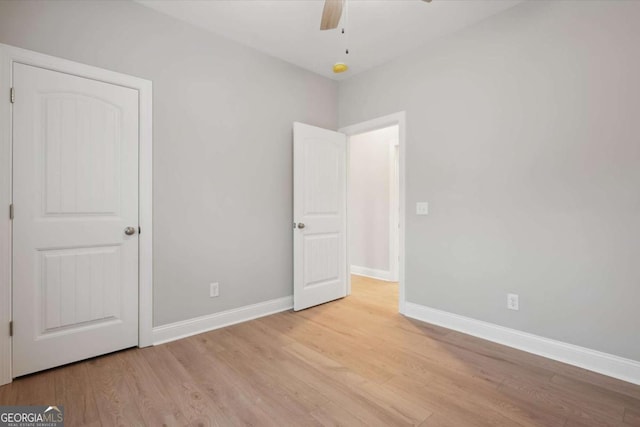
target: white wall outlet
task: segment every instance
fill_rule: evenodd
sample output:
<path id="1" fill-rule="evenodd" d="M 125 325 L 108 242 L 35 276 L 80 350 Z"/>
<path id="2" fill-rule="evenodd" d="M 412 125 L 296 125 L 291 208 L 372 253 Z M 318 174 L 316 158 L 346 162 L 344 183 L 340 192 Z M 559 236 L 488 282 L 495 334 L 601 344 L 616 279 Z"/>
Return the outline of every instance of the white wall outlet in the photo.
<path id="1" fill-rule="evenodd" d="M 210 283 L 210 296 L 211 298 L 220 296 L 219 295 L 219 283 L 215 282 L 217 283 Z"/>
<path id="2" fill-rule="evenodd" d="M 416 214 L 419 215 L 428 215 L 429 211 L 429 206 L 428 202 L 420 202 L 416 203 Z"/>
<path id="3" fill-rule="evenodd" d="M 515 294 L 507 294 L 507 308 L 511 310 L 519 310 L 519 295 Z"/>

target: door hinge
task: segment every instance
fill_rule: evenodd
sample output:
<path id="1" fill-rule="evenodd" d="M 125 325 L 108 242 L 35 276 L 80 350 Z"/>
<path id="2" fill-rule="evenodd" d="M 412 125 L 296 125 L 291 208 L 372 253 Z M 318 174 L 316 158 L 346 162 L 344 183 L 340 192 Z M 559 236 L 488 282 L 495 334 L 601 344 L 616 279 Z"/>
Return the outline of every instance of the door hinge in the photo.
<path id="1" fill-rule="evenodd" d="M 15 103 L 15 90 L 12 86 L 12 88 L 10 88 L 10 101 L 11 103 Z"/>
<path id="2" fill-rule="evenodd" d="M 10 321 L 9 324 L 9 336 L 13 337 L 13 321 Z"/>
<path id="3" fill-rule="evenodd" d="M 12 220 L 14 219 L 14 205 L 12 204 L 10 204 L 9 209 L 9 219 Z"/>

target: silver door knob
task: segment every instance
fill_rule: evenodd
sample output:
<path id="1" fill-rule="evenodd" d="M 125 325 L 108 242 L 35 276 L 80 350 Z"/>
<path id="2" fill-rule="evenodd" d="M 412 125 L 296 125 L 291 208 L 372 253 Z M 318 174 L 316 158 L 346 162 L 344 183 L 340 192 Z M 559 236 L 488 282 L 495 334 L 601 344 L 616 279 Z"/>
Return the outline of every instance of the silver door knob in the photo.
<path id="1" fill-rule="evenodd" d="M 135 234 L 136 230 L 134 227 L 128 226 L 130 227 L 126 227 L 124 231 L 126 235 L 131 235 Z"/>
<path id="2" fill-rule="evenodd" d="M 304 229 L 305 228 L 305 224 L 303 223 L 298 223 L 297 227 L 300 229 Z"/>

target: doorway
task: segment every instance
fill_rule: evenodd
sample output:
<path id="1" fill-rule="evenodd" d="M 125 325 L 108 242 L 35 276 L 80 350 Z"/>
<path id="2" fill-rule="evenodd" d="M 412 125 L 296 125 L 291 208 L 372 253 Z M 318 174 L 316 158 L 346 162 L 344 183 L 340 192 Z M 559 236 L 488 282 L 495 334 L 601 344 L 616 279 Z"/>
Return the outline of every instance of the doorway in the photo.
<path id="1" fill-rule="evenodd" d="M 351 265 L 348 247 L 349 236 L 348 223 L 348 139 L 362 134 L 387 128 L 393 142 L 387 145 L 387 189 L 386 244 L 387 274 L 386 279 L 397 279 L 398 307 L 399 313 L 404 313 L 404 193 L 404 163 L 405 113 L 401 112 L 343 128 L 338 132 L 296 122 L 293 127 L 293 273 L 293 307 L 295 311 L 301 310 L 351 295 Z"/>
<path id="2" fill-rule="evenodd" d="M 399 125 L 392 126 L 354 135 L 349 138 L 348 222 L 349 238 L 348 242 L 350 266 L 350 274 L 391 282 L 398 282 L 399 208 L 398 155 L 399 133 Z"/>
<path id="3" fill-rule="evenodd" d="M 347 294 L 351 294 L 351 273 L 361 284 L 373 280 L 379 284 L 385 282 L 391 285 L 398 282 L 398 311 L 404 313 L 404 220 L 405 180 L 404 176 L 405 148 L 405 113 L 401 112 L 348 126 L 339 130 L 348 137 L 348 205 L 347 209 L 348 225 L 347 231 L 349 280 Z"/>

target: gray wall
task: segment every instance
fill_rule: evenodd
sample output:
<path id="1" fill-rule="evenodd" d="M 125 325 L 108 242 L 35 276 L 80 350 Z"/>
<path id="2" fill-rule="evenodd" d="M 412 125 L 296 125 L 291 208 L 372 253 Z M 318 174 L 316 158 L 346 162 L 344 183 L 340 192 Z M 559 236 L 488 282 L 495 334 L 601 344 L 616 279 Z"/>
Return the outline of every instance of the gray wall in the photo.
<path id="1" fill-rule="evenodd" d="M 640 1 L 532 2 L 526 3 L 379 68 L 340 83 L 339 98 L 341 127 L 402 110 L 407 110 L 407 183 L 406 290 L 408 301 L 634 359 L 640 361 L 640 147 Z M 520 294 L 520 312 L 506 310 L 506 293 Z M 430 215 L 415 216 L 415 202 L 430 201 Z"/>
<path id="2" fill-rule="evenodd" d="M 135 3 L 116 1 L 0 1 L 0 42 L 153 80 L 154 89 L 154 325 L 160 325 L 292 294 L 292 121 L 299 121 L 331 129 L 336 129 L 337 84 L 329 80 L 165 16 Z M 220 281 L 220 297 L 210 300 L 208 283 Z"/>

